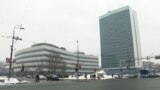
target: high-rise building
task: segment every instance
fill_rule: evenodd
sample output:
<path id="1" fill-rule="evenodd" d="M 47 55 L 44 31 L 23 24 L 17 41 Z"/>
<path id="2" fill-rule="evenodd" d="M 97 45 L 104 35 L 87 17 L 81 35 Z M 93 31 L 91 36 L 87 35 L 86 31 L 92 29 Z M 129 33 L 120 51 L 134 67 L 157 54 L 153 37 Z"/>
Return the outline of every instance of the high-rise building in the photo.
<path id="1" fill-rule="evenodd" d="M 128 6 L 112 11 L 109 11 L 108 13 L 101 16 L 100 17 L 99 22 L 100 20 L 100 28 L 101 54 L 101 64 L 102 68 L 118 68 L 127 67 L 125 68 L 132 67 L 140 67 L 141 65 L 140 59 L 141 57 L 141 55 L 140 41 L 139 37 L 138 26 L 136 14 L 134 10 L 133 10 Z"/>

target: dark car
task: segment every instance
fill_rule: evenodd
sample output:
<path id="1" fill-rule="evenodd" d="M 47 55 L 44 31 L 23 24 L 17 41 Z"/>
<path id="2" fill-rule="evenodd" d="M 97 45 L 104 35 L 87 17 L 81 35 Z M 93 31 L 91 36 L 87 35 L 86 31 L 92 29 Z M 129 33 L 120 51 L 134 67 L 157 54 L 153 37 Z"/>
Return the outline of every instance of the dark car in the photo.
<path id="1" fill-rule="evenodd" d="M 47 80 L 59 80 L 59 77 L 57 75 L 53 74 L 52 75 L 48 75 L 47 78 Z"/>

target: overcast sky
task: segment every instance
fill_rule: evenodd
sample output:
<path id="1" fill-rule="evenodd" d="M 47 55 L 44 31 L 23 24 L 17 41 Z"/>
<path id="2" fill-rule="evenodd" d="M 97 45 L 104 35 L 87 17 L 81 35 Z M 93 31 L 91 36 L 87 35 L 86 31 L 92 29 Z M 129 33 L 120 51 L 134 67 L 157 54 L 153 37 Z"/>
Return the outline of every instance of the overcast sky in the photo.
<path id="1" fill-rule="evenodd" d="M 79 49 L 87 54 L 99 55 L 100 51 L 99 21 L 99 16 L 103 15 L 109 11 L 128 5 L 137 12 L 139 27 L 140 36 L 142 51 L 142 55 L 145 56 L 153 54 L 156 55 L 160 55 L 160 4 L 160 0 L 0 0 L 0 36 L 12 36 L 13 29 L 15 25 L 22 25 L 25 29 L 24 31 L 16 29 L 16 34 L 24 40 L 36 42 L 44 42 L 53 44 L 58 46 L 63 47 L 70 51 L 76 51 L 76 40 L 79 40 Z M 10 56 L 11 39 L 0 37 L 0 60 L 5 60 L 5 58 Z M 20 41 L 15 42 L 14 52 L 23 48 L 30 47 L 33 43 L 26 42 Z"/>

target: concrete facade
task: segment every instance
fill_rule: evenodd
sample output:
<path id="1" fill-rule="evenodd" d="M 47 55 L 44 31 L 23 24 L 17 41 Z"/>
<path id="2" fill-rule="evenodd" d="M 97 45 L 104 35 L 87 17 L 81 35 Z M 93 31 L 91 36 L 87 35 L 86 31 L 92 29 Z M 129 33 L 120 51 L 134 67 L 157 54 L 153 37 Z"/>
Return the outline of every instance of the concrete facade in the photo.
<path id="1" fill-rule="evenodd" d="M 24 67 L 24 72 L 30 73 L 34 73 L 38 71 L 38 72 L 47 73 L 60 73 L 64 71 L 66 72 L 64 73 L 75 73 L 75 66 L 77 63 L 77 52 L 72 52 L 68 51 L 64 48 L 55 46 L 55 45 L 50 44 L 46 43 L 37 43 L 39 44 L 35 44 L 28 48 L 23 49 L 16 52 L 15 55 L 16 64 L 14 65 L 14 69 L 15 73 L 18 72 L 20 72 L 22 68 L 22 64 Z M 81 65 L 81 69 L 78 71 L 81 73 L 90 73 L 94 72 L 94 68 L 98 69 L 98 58 L 97 56 L 85 55 L 84 53 L 80 52 L 79 53 L 79 64 Z"/>

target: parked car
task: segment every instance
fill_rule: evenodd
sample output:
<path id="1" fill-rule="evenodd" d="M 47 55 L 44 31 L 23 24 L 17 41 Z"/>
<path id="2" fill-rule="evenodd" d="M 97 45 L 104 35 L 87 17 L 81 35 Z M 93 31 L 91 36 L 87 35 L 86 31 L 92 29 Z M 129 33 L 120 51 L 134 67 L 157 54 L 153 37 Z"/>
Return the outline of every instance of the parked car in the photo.
<path id="1" fill-rule="evenodd" d="M 28 78 L 34 78 L 30 75 L 25 76 Z"/>
<path id="2" fill-rule="evenodd" d="M 43 75 L 39 75 L 39 79 L 42 80 L 46 80 L 46 77 Z"/>
<path id="3" fill-rule="evenodd" d="M 59 77 L 57 75 L 53 74 L 47 76 L 47 80 L 59 80 Z"/>

